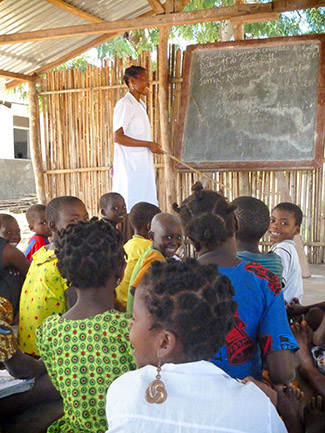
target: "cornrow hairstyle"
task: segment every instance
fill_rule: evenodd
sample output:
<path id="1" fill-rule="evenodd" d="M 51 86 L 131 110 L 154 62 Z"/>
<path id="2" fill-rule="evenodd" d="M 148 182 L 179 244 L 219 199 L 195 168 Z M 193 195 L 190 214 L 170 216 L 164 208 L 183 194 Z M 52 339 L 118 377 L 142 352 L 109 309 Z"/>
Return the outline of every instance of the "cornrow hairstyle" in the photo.
<path id="1" fill-rule="evenodd" d="M 5 221 L 15 220 L 17 222 L 15 218 L 11 215 L 2 213 L 1 215 L 0 213 L 0 229 L 3 223 L 5 223 Z"/>
<path id="2" fill-rule="evenodd" d="M 80 203 L 83 205 L 83 203 L 79 198 L 72 196 L 62 196 L 54 198 L 50 201 L 46 207 L 46 219 L 49 223 L 50 221 L 57 222 L 59 219 L 61 210 L 64 206 L 73 204 Z"/>
<path id="3" fill-rule="evenodd" d="M 218 273 L 218 268 L 216 264 L 201 265 L 194 259 L 188 259 L 184 262 L 177 261 L 170 259 L 167 263 L 155 261 L 137 289 L 140 297 L 144 300 L 145 305 L 152 318 L 152 328 L 164 327 L 174 333 L 182 346 L 183 352 L 190 361 L 209 359 L 225 344 L 225 337 L 234 325 L 234 315 L 238 304 L 233 300 L 234 290 L 228 277 Z"/>
<path id="4" fill-rule="evenodd" d="M 124 254 L 122 246 L 123 236 L 108 224 L 94 217 L 89 221 L 81 221 L 76 224 L 70 224 L 58 233 L 55 252 L 58 259 L 57 267 L 62 276 L 74 287 L 81 289 L 92 287 L 96 288 L 103 287 L 109 279 L 124 261 Z"/>
<path id="5" fill-rule="evenodd" d="M 295 218 L 295 221 L 296 225 L 300 227 L 302 222 L 303 216 L 303 214 L 299 206 L 289 202 L 284 202 L 280 203 L 273 208 L 273 210 L 278 209 L 287 211 L 293 214 Z"/>
<path id="6" fill-rule="evenodd" d="M 112 199 L 117 198 L 122 198 L 124 201 L 124 199 L 121 194 L 114 192 L 109 192 L 111 193 L 106 193 L 101 196 L 99 206 L 100 204 L 100 209 L 105 209 L 110 203 Z"/>
<path id="7" fill-rule="evenodd" d="M 223 244 L 228 238 L 234 235 L 235 231 L 235 223 L 234 214 L 235 206 L 229 204 L 223 195 L 211 190 L 204 190 L 201 183 L 198 182 L 193 185 L 192 190 L 194 193 L 184 200 L 180 207 L 174 203 L 173 208 L 180 216 L 183 228 L 186 235 L 195 237 L 202 245 L 208 248 L 216 248 Z"/>
<path id="8" fill-rule="evenodd" d="M 33 224 L 33 223 L 40 212 L 45 212 L 46 210 L 46 206 L 41 204 L 37 204 L 30 206 L 26 212 L 26 219 L 29 225 Z"/>
<path id="9" fill-rule="evenodd" d="M 254 241 L 259 241 L 267 231 L 270 224 L 270 216 L 268 208 L 264 202 L 256 198 L 248 196 L 241 196 L 232 201 L 232 205 L 236 206 L 235 213 L 239 222 L 239 229 L 236 234 L 237 238 L 245 242 Z"/>
<path id="10" fill-rule="evenodd" d="M 146 202 L 139 202 L 132 207 L 129 215 L 129 219 L 131 226 L 135 229 L 141 229 L 142 227 L 146 227 L 148 223 L 150 223 L 152 219 L 156 214 L 161 213 L 161 210 L 156 206 L 150 203 Z"/>
<path id="11" fill-rule="evenodd" d="M 133 65 L 130 67 L 125 69 L 125 73 L 124 74 L 123 79 L 127 86 L 129 87 L 129 80 L 131 77 L 136 78 L 137 78 L 140 73 L 143 72 L 147 72 L 146 69 L 140 66 L 137 66 Z"/>

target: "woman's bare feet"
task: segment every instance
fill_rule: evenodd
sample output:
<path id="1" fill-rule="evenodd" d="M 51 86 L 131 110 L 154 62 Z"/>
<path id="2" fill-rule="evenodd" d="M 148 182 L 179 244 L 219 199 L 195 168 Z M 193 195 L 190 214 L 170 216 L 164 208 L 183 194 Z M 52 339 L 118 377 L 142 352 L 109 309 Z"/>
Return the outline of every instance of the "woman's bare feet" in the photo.
<path id="1" fill-rule="evenodd" d="M 280 386 L 276 386 L 277 398 L 277 409 L 283 420 L 289 433 L 304 433 L 303 416 L 303 393 L 300 389 L 295 387 L 293 384 L 290 384 L 286 387 Z"/>
<path id="2" fill-rule="evenodd" d="M 313 397 L 310 401 L 306 406 L 304 410 L 304 419 L 305 433 L 324 433 L 325 429 L 325 405 L 323 400 L 321 396 L 316 396 L 318 397 Z"/>

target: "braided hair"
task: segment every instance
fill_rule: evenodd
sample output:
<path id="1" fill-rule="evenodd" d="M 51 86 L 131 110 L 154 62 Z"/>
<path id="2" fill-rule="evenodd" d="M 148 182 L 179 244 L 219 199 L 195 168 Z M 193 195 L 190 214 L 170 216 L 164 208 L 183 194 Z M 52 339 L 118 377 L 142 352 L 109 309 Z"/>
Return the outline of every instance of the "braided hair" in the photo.
<path id="1" fill-rule="evenodd" d="M 236 235 L 238 239 L 245 242 L 254 241 L 258 241 L 266 232 L 270 224 L 270 214 L 268 208 L 264 202 L 256 198 L 248 196 L 242 196 L 233 200 L 232 204 L 236 206 L 235 213 L 239 221 L 239 229 Z"/>
<path id="2" fill-rule="evenodd" d="M 122 235 L 115 230 L 110 224 L 93 217 L 90 221 L 81 221 L 76 224 L 70 224 L 58 233 L 55 252 L 58 259 L 58 269 L 62 276 L 66 279 L 68 284 L 80 289 L 91 287 L 98 288 L 105 286 L 106 282 L 123 263 L 124 259 L 124 254 L 122 246 Z"/>
<path id="3" fill-rule="evenodd" d="M 196 182 L 192 188 L 193 194 L 184 200 L 180 207 L 174 202 L 173 208 L 180 216 L 185 235 L 195 237 L 205 248 L 217 248 L 223 244 L 226 240 L 234 235 L 235 231 L 235 222 L 234 213 L 235 207 L 227 202 L 223 195 L 211 190 L 204 190 L 201 182 Z"/>
<path id="4" fill-rule="evenodd" d="M 171 259 L 167 263 L 154 261 L 150 269 L 143 279 L 137 290 L 152 318 L 153 324 L 151 329 L 163 327 L 173 332 L 181 344 L 185 356 L 192 361 L 209 359 L 224 345 L 226 336 L 233 327 L 234 323 L 234 315 L 237 305 L 233 299 L 234 289 L 227 277 L 218 273 L 218 268 L 216 264 L 201 265 L 194 259 L 187 259 L 184 263 Z"/>

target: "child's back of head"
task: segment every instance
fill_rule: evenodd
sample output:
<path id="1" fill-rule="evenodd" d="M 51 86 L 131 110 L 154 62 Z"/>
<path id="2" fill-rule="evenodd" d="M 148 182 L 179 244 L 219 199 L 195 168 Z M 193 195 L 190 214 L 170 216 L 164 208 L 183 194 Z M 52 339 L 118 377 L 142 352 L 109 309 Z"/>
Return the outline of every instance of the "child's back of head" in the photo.
<path id="1" fill-rule="evenodd" d="M 130 212 L 129 219 L 131 225 L 134 230 L 135 234 L 137 234 L 147 238 L 150 227 L 151 222 L 154 216 L 162 212 L 157 206 L 147 202 L 139 202 L 133 206 Z"/>
<path id="2" fill-rule="evenodd" d="M 111 276 L 119 274 L 118 269 L 123 268 L 124 260 L 124 255 L 122 245 L 122 235 L 115 230 L 110 224 L 106 224 L 104 221 L 94 218 L 89 221 L 81 221 L 77 224 L 70 225 L 59 233 L 56 243 L 56 254 L 58 258 L 58 268 L 62 276 L 75 287 L 80 289 L 104 287 Z"/>
<path id="3" fill-rule="evenodd" d="M 234 215 L 234 206 L 228 203 L 224 196 L 212 190 L 205 190 L 199 181 L 192 186 L 193 193 L 183 201 L 179 208 L 176 203 L 173 206 L 174 210 L 179 213 L 185 235 L 189 236 L 192 241 L 200 242 L 200 246 L 210 250 L 219 247 L 230 238 L 234 236 L 236 229 Z"/>
<path id="4" fill-rule="evenodd" d="M 235 212 L 239 223 L 239 227 L 236 236 L 238 240 L 244 243 L 248 242 L 249 243 L 255 242 L 257 244 L 262 237 L 266 233 L 270 223 L 269 209 L 264 202 L 256 198 L 247 196 L 243 196 L 235 199 L 232 203 L 236 207 Z"/>
<path id="5" fill-rule="evenodd" d="M 0 214 L 0 236 L 8 241 L 11 245 L 16 246 L 17 246 L 21 239 L 20 230 L 17 220 L 11 215 L 7 214 Z"/>
<path id="6" fill-rule="evenodd" d="M 28 223 L 30 230 L 36 234 L 43 237 L 47 238 L 52 234 L 48 226 L 46 218 L 46 206 L 41 204 L 35 204 L 30 207 L 26 212 L 26 219 Z"/>

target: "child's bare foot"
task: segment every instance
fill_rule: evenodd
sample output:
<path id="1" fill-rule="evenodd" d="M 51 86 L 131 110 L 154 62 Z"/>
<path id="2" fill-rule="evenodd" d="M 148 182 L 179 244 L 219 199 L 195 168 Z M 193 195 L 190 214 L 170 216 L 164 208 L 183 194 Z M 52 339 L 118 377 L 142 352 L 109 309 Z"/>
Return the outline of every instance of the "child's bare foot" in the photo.
<path id="1" fill-rule="evenodd" d="M 298 368 L 299 374 L 300 372 L 301 377 L 305 379 L 307 370 L 308 372 L 311 369 L 315 368 L 314 362 L 312 358 L 310 350 L 311 350 L 313 334 L 312 330 L 309 327 L 306 321 L 302 321 L 301 323 L 296 322 L 290 327 L 300 347 L 297 353 L 300 362 Z"/>
<path id="2" fill-rule="evenodd" d="M 314 307 L 309 309 L 305 316 L 305 319 L 312 331 L 316 331 L 320 325 L 322 321 L 324 316 L 324 312 L 321 308 L 317 307 Z"/>
<path id="3" fill-rule="evenodd" d="M 251 376 L 248 376 L 242 380 L 240 381 L 244 383 L 252 382 L 264 392 L 271 401 L 276 408 L 277 406 L 277 394 L 275 390 L 270 387 L 267 383 L 260 381 L 259 381 L 255 379 Z"/>
<path id="4" fill-rule="evenodd" d="M 325 343 L 325 316 L 323 311 L 321 309 L 321 313 L 323 314 L 321 323 L 320 324 L 316 331 L 314 332 L 313 339 L 313 343 L 317 346 L 323 346 Z"/>
<path id="5" fill-rule="evenodd" d="M 304 419 L 305 433 L 324 433 L 325 429 L 325 407 L 324 402 L 321 396 L 313 397 L 306 406 L 304 410 Z"/>
<path id="6" fill-rule="evenodd" d="M 284 422 L 289 433 L 304 433 L 303 418 L 303 393 L 300 389 L 295 387 L 293 384 L 290 384 L 286 387 L 280 386 L 276 386 L 276 390 L 278 399 L 277 408 L 280 415 L 281 415 Z"/>

